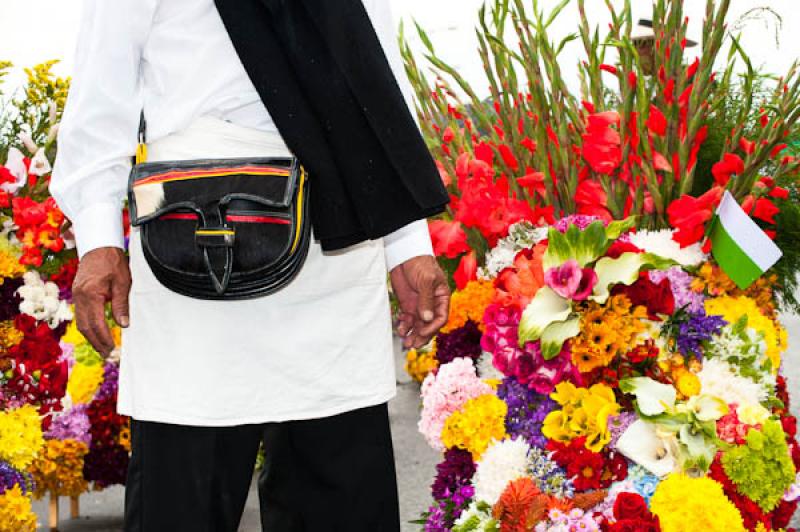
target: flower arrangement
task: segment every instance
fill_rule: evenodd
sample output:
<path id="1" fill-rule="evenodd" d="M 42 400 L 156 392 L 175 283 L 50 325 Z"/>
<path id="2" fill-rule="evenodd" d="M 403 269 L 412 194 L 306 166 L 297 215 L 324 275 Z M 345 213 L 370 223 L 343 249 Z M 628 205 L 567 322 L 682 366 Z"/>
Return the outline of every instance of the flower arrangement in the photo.
<path id="1" fill-rule="evenodd" d="M 713 293 L 697 274 L 714 259 L 699 249 L 659 256 L 654 250 L 664 249 L 662 232 L 635 228 L 631 219 L 615 222 L 572 216 L 560 220 L 544 233 L 530 228 L 531 247 L 516 251 L 525 256 L 535 246 L 545 247 L 535 266 L 544 282 L 522 308 L 505 306 L 509 293 L 501 275 L 517 268 L 517 258 L 509 256 L 498 274 L 481 282 L 495 285 L 494 297 L 484 312 L 484 333 L 470 340 L 483 351 L 477 357 L 471 347 L 461 347 L 461 355 L 439 363 L 422 384 L 423 406 L 420 429 L 434 447 L 445 452 L 432 488 L 434 504 L 422 519 L 426 530 L 679 530 L 688 521 L 715 530 L 754 530 L 757 522 L 773 531 L 785 527 L 797 503 L 800 448 L 779 368 L 786 348 L 785 333 L 774 312 L 758 306 L 757 299 L 772 298 L 771 287 L 761 284 L 762 295 L 739 289 Z M 500 264 L 491 248 L 486 256 Z M 468 321 L 461 329 L 479 327 Z M 552 380 L 534 378 L 541 372 Z"/>
<path id="2" fill-rule="evenodd" d="M 494 1 L 481 9 L 477 34 L 490 95 L 486 100 L 437 55 L 424 30 L 418 28 L 433 79 L 401 38 L 407 73 L 416 90 L 418 119 L 452 200 L 447 212 L 429 224 L 435 252 L 455 287 L 450 324 L 436 339 L 429 371 L 422 383 L 421 431 L 435 449 L 445 452 L 432 487 L 433 504 L 419 522 L 426 531 L 684 530 L 687 526 L 712 530 L 782 530 L 798 506 L 800 451 L 781 368 L 788 337 L 778 318 L 778 307 L 798 308 L 794 293 L 800 261 L 792 243 L 800 233 L 797 181 L 800 160 L 791 146 L 800 135 L 800 71 L 795 67 L 776 82 L 754 71 L 737 38 L 726 31 L 729 0 L 707 0 L 701 51 L 693 58 L 687 46 L 687 23 L 680 0 L 653 0 L 653 48 L 645 51 L 632 39 L 632 3 L 606 4 L 612 19 L 605 35 L 590 25 L 584 0 L 559 2 L 551 13 L 521 1 Z M 579 92 L 562 78 L 558 54 L 571 39 L 584 45 Z M 577 5 L 578 31 L 559 43 L 548 37 L 548 27 L 570 4 Z M 753 240 L 745 242 L 730 229 L 730 212 L 749 228 Z M 449 337 L 459 338 L 457 350 L 441 355 Z M 469 427 L 469 436 L 452 437 L 452 427 Z M 759 253 L 737 253 L 757 240 Z M 442 398 L 432 401 L 429 391 L 439 390 Z"/>
<path id="3" fill-rule="evenodd" d="M 70 225 L 48 192 L 49 175 L 56 148 L 56 135 L 70 80 L 55 77 L 51 71 L 54 61 L 26 70 L 29 79 L 20 96 L 6 100 L 4 112 L 0 113 L 0 235 L 0 530 L 35 530 L 36 520 L 30 509 L 30 497 L 77 496 L 91 488 L 99 489 L 125 480 L 129 449 L 128 421 L 115 413 L 117 361 L 102 359 L 76 329 L 72 314 L 71 287 L 78 265 Z M 0 82 L 11 64 L 1 63 Z M 119 328 L 114 329 L 115 338 L 119 339 Z"/>

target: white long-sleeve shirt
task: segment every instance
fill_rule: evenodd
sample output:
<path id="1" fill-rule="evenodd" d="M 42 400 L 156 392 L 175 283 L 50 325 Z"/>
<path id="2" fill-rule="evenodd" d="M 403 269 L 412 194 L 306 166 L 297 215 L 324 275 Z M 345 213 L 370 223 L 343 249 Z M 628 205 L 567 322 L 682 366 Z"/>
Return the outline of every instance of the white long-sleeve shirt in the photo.
<path id="1" fill-rule="evenodd" d="M 132 156 L 135 152 L 140 109 L 146 113 L 148 141 L 155 141 L 190 124 L 198 116 L 207 115 L 272 133 L 277 129 L 238 57 L 212 0 L 85 0 L 72 82 L 58 136 L 58 152 L 51 178 L 50 191 L 73 225 L 79 256 L 99 247 L 124 245 L 121 213 Z M 425 220 L 418 220 L 384 237 L 386 262 L 388 270 L 414 256 L 433 254 Z M 407 101 L 411 101 L 410 86 L 403 70 L 395 35 L 395 26 L 388 0 L 363 0 Z"/>

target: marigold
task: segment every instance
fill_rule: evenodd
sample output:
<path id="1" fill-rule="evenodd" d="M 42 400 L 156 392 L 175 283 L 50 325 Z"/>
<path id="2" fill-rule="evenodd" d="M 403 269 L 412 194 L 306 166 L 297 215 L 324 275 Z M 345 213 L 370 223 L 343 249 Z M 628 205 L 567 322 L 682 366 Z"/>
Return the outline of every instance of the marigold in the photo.
<path id="1" fill-rule="evenodd" d="M 421 383 L 429 373 L 438 367 L 438 362 L 436 356 L 436 345 L 435 338 L 431 348 L 427 350 L 421 349 L 410 349 L 406 354 L 405 371 L 417 382 Z"/>
<path id="2" fill-rule="evenodd" d="M 46 494 L 51 493 L 61 496 L 77 496 L 88 489 L 88 484 L 84 477 L 84 458 L 88 452 L 88 448 L 85 443 L 74 440 L 59 440 L 54 439 L 46 441 L 44 450 L 33 463 L 30 470 L 35 482 L 35 497 L 40 498 Z"/>
<path id="3" fill-rule="evenodd" d="M 25 273 L 26 269 L 24 266 L 19 263 L 19 258 L 9 251 L 4 249 L 0 249 L 0 286 L 6 278 L 11 278 L 20 276 Z"/>
<path id="4" fill-rule="evenodd" d="M 450 332 L 465 325 L 469 319 L 479 324 L 480 331 L 484 331 L 483 316 L 486 309 L 493 300 L 495 290 L 492 281 L 485 281 L 475 280 L 469 282 L 463 290 L 458 290 L 452 295 L 450 303 L 449 320 L 440 331 L 445 333 Z"/>
<path id="5" fill-rule="evenodd" d="M 87 365 L 76 363 L 73 367 L 68 380 L 67 391 L 74 404 L 85 404 L 91 401 L 103 380 L 104 374 L 104 367 L 98 364 L 94 365 Z"/>
<path id="6" fill-rule="evenodd" d="M 777 373 L 781 360 L 781 354 L 786 350 L 788 341 L 787 331 L 773 320 L 766 316 L 759 308 L 755 300 L 746 296 L 732 297 L 728 295 L 706 300 L 705 307 L 707 314 L 721 316 L 730 323 L 735 323 L 745 315 L 747 319 L 747 326 L 752 329 L 762 334 L 767 347 L 766 354 L 771 362 L 773 373 Z"/>
<path id="7" fill-rule="evenodd" d="M 25 470 L 32 462 L 44 444 L 39 413 L 33 405 L 26 405 L 19 408 L 4 412 L 0 412 L 0 459 L 4 460 L 17 470 Z"/>
<path id="8" fill-rule="evenodd" d="M 493 394 L 486 394 L 467 401 L 462 408 L 449 416 L 445 422 L 441 437 L 444 446 L 448 448 L 454 447 L 467 450 L 472 454 L 475 461 L 480 460 L 482 454 L 493 440 L 502 440 L 506 437 L 505 418 L 507 411 L 506 403 Z"/>
<path id="9" fill-rule="evenodd" d="M 646 328 L 647 309 L 641 305 L 633 307 L 627 296 L 619 294 L 611 297 L 603 306 L 593 302 L 589 302 L 581 320 L 581 333 L 571 342 L 572 361 L 582 373 L 587 373 L 599 367 L 608 366 L 616 356 L 627 353 L 635 345 L 637 337 Z"/>
<path id="10" fill-rule="evenodd" d="M 691 529 L 712 532 L 746 532 L 741 515 L 733 503 L 726 497 L 720 484 L 708 477 L 692 478 L 686 475 L 673 473 L 659 483 L 651 500 L 650 509 L 659 518 L 662 532 L 684 532 L 691 523 Z"/>
<path id="11" fill-rule="evenodd" d="M 36 530 L 37 524 L 37 518 L 32 510 L 30 498 L 24 495 L 19 485 L 15 484 L 13 487 L 5 491 L 0 497 L 0 532 L 32 532 Z"/>
<path id="12" fill-rule="evenodd" d="M 13 321 L 9 320 L 7 321 L 0 322 L 0 352 L 5 351 L 21 342 L 25 335 L 15 327 Z"/>

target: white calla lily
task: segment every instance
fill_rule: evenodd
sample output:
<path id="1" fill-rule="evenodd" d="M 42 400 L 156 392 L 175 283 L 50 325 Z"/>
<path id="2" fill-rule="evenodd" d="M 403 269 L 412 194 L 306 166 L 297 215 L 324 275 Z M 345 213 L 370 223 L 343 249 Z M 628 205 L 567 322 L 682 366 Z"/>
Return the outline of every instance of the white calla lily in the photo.
<path id="1" fill-rule="evenodd" d="M 620 390 L 626 393 L 631 394 L 636 396 L 638 409 L 641 414 L 645 416 L 654 416 L 664 413 L 673 409 L 676 401 L 676 389 L 670 385 L 658 382 L 648 377 L 635 377 L 620 381 Z"/>
<path id="2" fill-rule="evenodd" d="M 541 349 L 542 355 L 545 360 L 549 360 L 557 356 L 560 352 L 565 341 L 576 336 L 580 333 L 580 320 L 577 316 L 565 321 L 553 323 L 546 328 L 542 334 L 541 339 Z"/>
<path id="3" fill-rule="evenodd" d="M 572 310 L 570 301 L 562 297 L 550 288 L 546 286 L 539 289 L 534 297 L 523 312 L 519 326 L 519 341 L 521 346 L 527 342 L 540 339 L 547 327 L 556 322 L 566 321 Z"/>
<path id="4" fill-rule="evenodd" d="M 658 477 L 663 477 L 676 470 L 678 463 L 673 452 L 673 445 L 671 441 L 675 436 L 671 434 L 658 432 L 655 426 L 642 420 L 637 420 L 629 426 L 616 443 L 616 449 L 629 459 L 640 465 Z"/>

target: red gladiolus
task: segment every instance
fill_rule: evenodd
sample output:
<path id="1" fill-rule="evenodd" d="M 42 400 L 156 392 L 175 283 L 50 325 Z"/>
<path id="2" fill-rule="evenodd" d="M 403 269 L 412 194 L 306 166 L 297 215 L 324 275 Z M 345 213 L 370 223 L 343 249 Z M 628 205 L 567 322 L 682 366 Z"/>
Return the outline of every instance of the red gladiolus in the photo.
<path id="1" fill-rule="evenodd" d="M 475 146 L 474 153 L 476 159 L 483 161 L 492 167 L 494 160 L 494 152 L 490 145 L 485 142 L 481 142 Z"/>
<path id="2" fill-rule="evenodd" d="M 653 165 L 656 170 L 660 171 L 669 172 L 673 172 L 673 167 L 669 163 L 667 159 L 661 153 L 654 151 L 653 154 Z"/>
<path id="3" fill-rule="evenodd" d="M 440 177 L 445 187 L 449 187 L 452 183 L 452 179 L 450 175 L 444 166 L 440 161 L 436 160 L 435 163 L 439 172 Z"/>
<path id="4" fill-rule="evenodd" d="M 784 199 L 782 200 L 788 199 L 789 195 L 788 190 L 782 187 L 775 187 L 769 192 L 769 196 L 779 199 Z"/>
<path id="5" fill-rule="evenodd" d="M 741 137 L 739 141 L 739 147 L 748 155 L 752 154 L 755 150 L 755 142 L 750 141 L 744 137 Z"/>
<path id="6" fill-rule="evenodd" d="M 665 88 L 663 92 L 664 97 L 667 104 L 672 105 L 674 102 L 674 95 L 675 79 L 669 79 L 666 84 Z"/>
<path id="7" fill-rule="evenodd" d="M 577 187 L 574 199 L 577 207 L 578 213 L 597 216 L 607 221 L 611 221 L 613 218 L 607 207 L 607 195 L 601 184 L 595 181 L 589 180 L 584 180 Z"/>
<path id="8" fill-rule="evenodd" d="M 499 146 L 499 150 L 504 162 L 511 170 L 516 171 L 519 169 L 519 163 L 517 159 L 514 155 L 510 147 L 504 143 Z"/>
<path id="9" fill-rule="evenodd" d="M 775 157 L 782 151 L 786 148 L 788 147 L 788 145 L 784 143 L 777 145 L 771 150 L 770 155 L 771 157 Z"/>
<path id="10" fill-rule="evenodd" d="M 703 238 L 705 230 L 705 223 L 711 219 L 715 209 L 721 199 L 723 191 L 722 187 L 715 187 L 697 198 L 685 194 L 672 202 L 667 208 L 667 212 L 670 225 L 677 230 L 672 238 L 683 247 L 699 242 Z"/>
<path id="11" fill-rule="evenodd" d="M 451 259 L 455 258 L 461 254 L 469 251 L 469 247 L 466 234 L 460 222 L 454 221 L 434 220 L 428 222 L 428 225 L 435 255 L 440 256 L 444 256 Z"/>
<path id="12" fill-rule="evenodd" d="M 453 131 L 452 127 L 448 126 L 445 130 L 442 138 L 445 143 L 448 144 L 453 141 L 455 135 Z"/>
<path id="13" fill-rule="evenodd" d="M 621 139 L 618 131 L 611 126 L 619 124 L 620 118 L 618 113 L 611 111 L 588 116 L 587 132 L 583 135 L 583 156 L 594 172 L 610 175 L 617 169 L 621 162 L 622 154 L 621 147 Z"/>
<path id="14" fill-rule="evenodd" d="M 664 115 L 659 108 L 654 105 L 651 105 L 650 112 L 647 122 L 648 129 L 654 134 L 660 136 L 665 135 L 667 128 L 667 121 Z"/>
<path id="15" fill-rule="evenodd" d="M 521 141 L 521 145 L 527 149 L 532 153 L 535 152 L 535 151 L 537 147 L 537 143 L 528 137 L 526 137 Z"/>
<path id="16" fill-rule="evenodd" d="M 628 75 L 628 80 L 629 86 L 634 90 L 637 86 L 637 76 L 635 72 L 631 71 Z"/>
<path id="17" fill-rule="evenodd" d="M 544 198 L 546 191 L 544 182 L 545 178 L 545 174 L 542 172 L 531 172 L 522 177 L 517 179 L 517 183 L 529 190 L 531 195 L 537 194 Z"/>
<path id="18" fill-rule="evenodd" d="M 771 224 L 776 224 L 775 215 L 779 213 L 780 209 L 774 205 L 772 201 L 766 198 L 761 198 L 755 201 L 755 208 L 753 212 L 754 217 Z"/>
<path id="19" fill-rule="evenodd" d="M 691 79 L 696 73 L 699 67 L 699 58 L 695 58 L 694 62 L 688 67 L 687 72 L 687 79 Z"/>
<path id="20" fill-rule="evenodd" d="M 614 66 L 606 64 L 601 64 L 599 68 L 603 71 L 616 75 L 617 73 L 617 68 Z"/>
<path id="21" fill-rule="evenodd" d="M 463 256 L 453 276 L 455 282 L 458 289 L 463 289 L 469 282 L 469 281 L 477 279 L 477 261 L 474 250 Z"/>
<path id="22" fill-rule="evenodd" d="M 716 184 L 725 187 L 733 174 L 739 175 L 744 172 L 744 162 L 738 155 L 730 153 L 724 153 L 723 160 L 713 165 L 712 172 Z"/>

